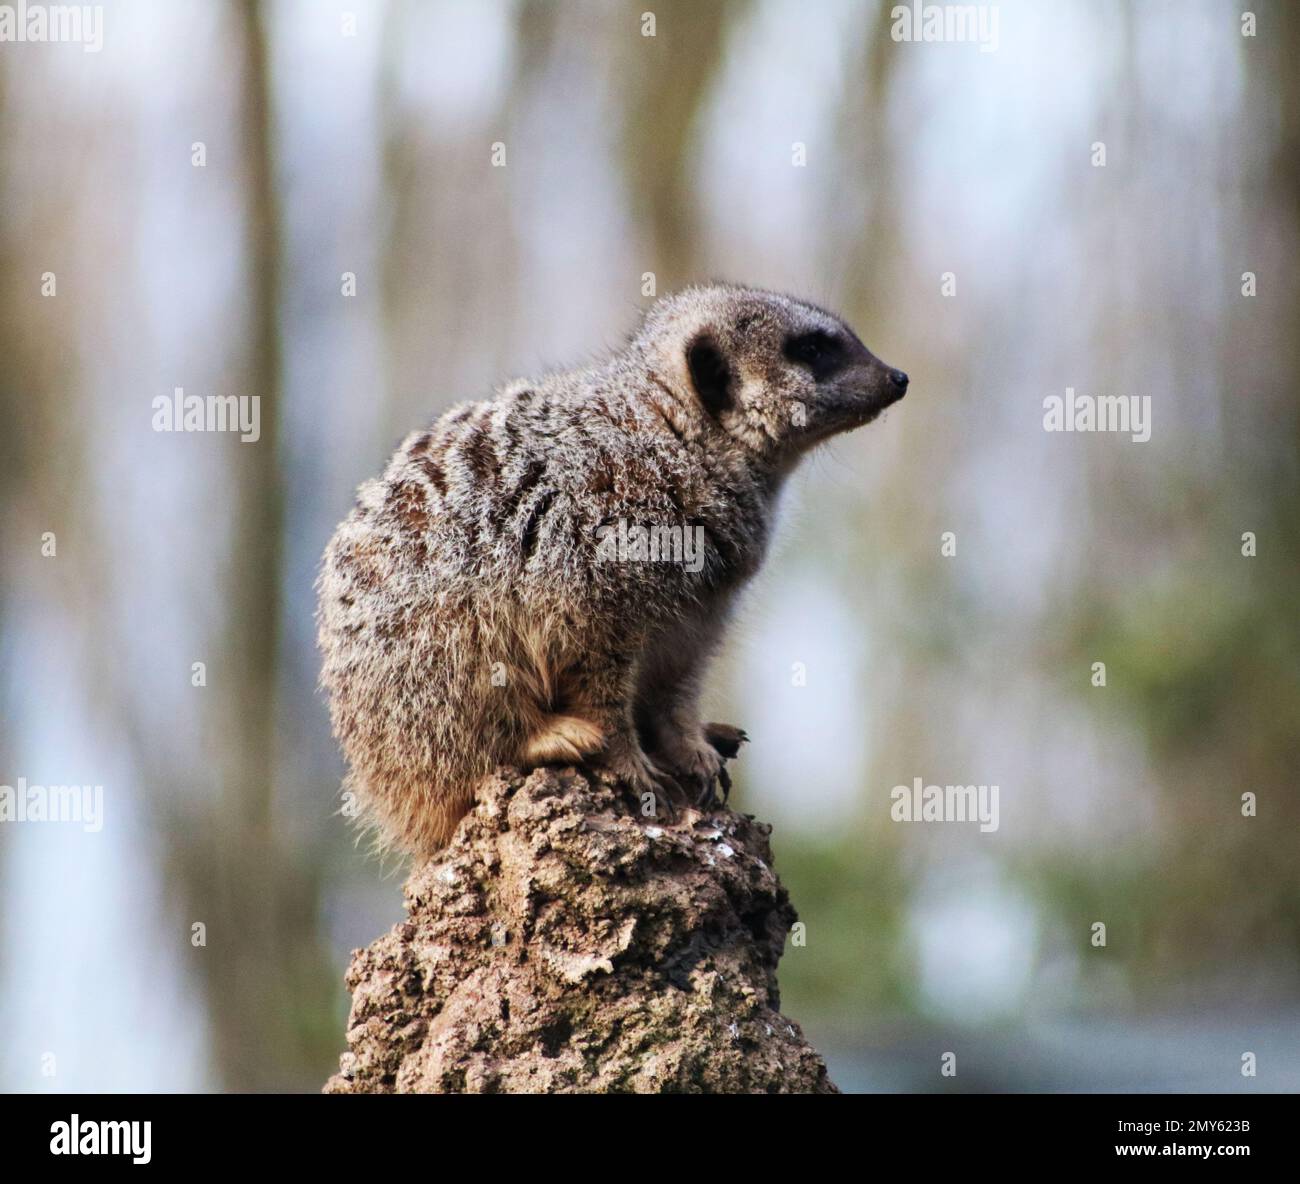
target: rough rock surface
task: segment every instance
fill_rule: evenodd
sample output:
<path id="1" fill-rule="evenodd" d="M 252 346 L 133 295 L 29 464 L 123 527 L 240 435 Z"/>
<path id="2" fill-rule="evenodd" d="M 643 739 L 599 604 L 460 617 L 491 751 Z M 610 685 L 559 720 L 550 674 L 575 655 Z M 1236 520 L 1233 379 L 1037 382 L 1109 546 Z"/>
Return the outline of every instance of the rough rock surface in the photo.
<path id="1" fill-rule="evenodd" d="M 526 776 L 503 769 L 480 789 L 479 803 L 438 858 L 414 870 L 405 888 L 408 919 L 353 957 L 345 980 L 353 996 L 345 1053 L 325 1092 L 837 1092 L 819 1055 L 780 1011 L 775 969 L 795 913 L 771 866 L 768 827 L 723 808 L 705 813 L 683 808 L 673 822 L 641 818 L 635 799 L 571 770 L 542 769 Z"/>

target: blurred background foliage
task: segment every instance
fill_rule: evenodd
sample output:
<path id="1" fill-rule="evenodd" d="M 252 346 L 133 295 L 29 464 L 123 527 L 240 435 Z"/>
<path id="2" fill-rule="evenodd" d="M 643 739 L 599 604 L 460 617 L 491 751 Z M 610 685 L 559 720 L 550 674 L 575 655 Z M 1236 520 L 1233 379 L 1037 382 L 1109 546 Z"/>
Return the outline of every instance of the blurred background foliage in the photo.
<path id="1" fill-rule="evenodd" d="M 1297 383 L 1300 373 L 1300 10 L 1286 2 L 1253 3 L 1258 35 L 1242 37 L 1240 3 L 1002 0 L 997 48 L 892 41 L 890 5 L 869 0 L 523 0 L 117 1 L 104 4 L 104 46 L 0 44 L 0 782 L 104 784 L 106 827 L 0 826 L 0 1087 L 11 1089 L 318 1089 L 342 1048 L 346 956 L 400 917 L 400 869 L 367 861 L 334 813 L 341 768 L 315 684 L 312 578 L 328 533 L 406 430 L 501 381 L 617 345 L 644 305 L 645 272 L 661 291 L 712 276 L 784 289 L 841 309 L 876 353 L 912 374 L 910 397 L 878 424 L 823 451 L 794 481 L 779 545 L 713 680 L 710 714 L 750 729 L 733 803 L 774 822 L 777 862 L 808 931 L 782 962 L 783 1004 L 822 1048 L 845 1089 L 1300 1089 L 1300 880 Z M 1000 830 L 892 823 L 889 790 L 924 782 L 1000 785 Z M 261 441 L 152 432 L 152 398 L 185 392 L 261 396 Z M 1151 396 L 1153 439 L 1044 433 L 1041 402 L 1064 391 Z M 1259 1078 L 1240 1077 L 1242 1052 L 1259 1056 Z M 958 1078 L 938 1076 L 946 1050 L 958 1052 Z"/>

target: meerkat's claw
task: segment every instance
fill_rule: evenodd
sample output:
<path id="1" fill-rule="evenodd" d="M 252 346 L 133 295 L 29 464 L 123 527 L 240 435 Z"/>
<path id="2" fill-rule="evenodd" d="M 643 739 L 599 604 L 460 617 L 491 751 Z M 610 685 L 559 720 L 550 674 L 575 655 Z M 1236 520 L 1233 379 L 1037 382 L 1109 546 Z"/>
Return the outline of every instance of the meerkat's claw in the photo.
<path id="1" fill-rule="evenodd" d="M 652 767 L 655 771 L 653 787 L 651 791 L 654 795 L 657 808 L 662 807 L 668 823 L 675 823 L 678 815 L 677 803 L 688 806 L 692 804 L 692 799 L 679 780 L 671 774 L 652 763 Z"/>
<path id="2" fill-rule="evenodd" d="M 676 777 L 643 754 L 636 754 L 625 759 L 599 765 L 593 770 L 602 780 L 626 791 L 644 803 L 647 797 L 652 797 L 655 803 L 654 817 L 658 817 L 661 811 L 667 822 L 674 823 L 677 817 L 676 802 L 689 805 L 692 800 Z"/>
<path id="3" fill-rule="evenodd" d="M 657 808 L 662 808 L 666 821 L 673 825 L 677 820 L 677 810 L 668 793 L 661 789 L 655 789 L 654 794 Z"/>
<path id="4" fill-rule="evenodd" d="M 704 737 L 720 756 L 730 759 L 737 757 L 741 745 L 749 739 L 747 733 L 742 729 L 723 723 L 712 722 L 704 725 Z"/>
<path id="5" fill-rule="evenodd" d="M 697 801 L 698 808 L 707 811 L 727 806 L 732 785 L 731 779 L 724 762 L 720 764 L 715 778 L 708 780 L 701 791 Z"/>

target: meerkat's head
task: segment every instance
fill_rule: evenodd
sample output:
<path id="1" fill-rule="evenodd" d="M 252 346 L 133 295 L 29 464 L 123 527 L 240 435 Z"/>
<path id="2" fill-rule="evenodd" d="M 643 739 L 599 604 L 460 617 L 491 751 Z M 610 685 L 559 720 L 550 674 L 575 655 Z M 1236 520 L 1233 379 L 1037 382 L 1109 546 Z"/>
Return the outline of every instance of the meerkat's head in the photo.
<path id="1" fill-rule="evenodd" d="M 723 432 L 747 452 L 782 463 L 792 463 L 808 449 L 831 436 L 867 424 L 906 393 L 908 376 L 875 357 L 840 318 L 814 305 L 764 290 L 719 285 L 689 288 L 660 300 L 650 311 L 637 339 L 655 372 L 708 435 Z"/>

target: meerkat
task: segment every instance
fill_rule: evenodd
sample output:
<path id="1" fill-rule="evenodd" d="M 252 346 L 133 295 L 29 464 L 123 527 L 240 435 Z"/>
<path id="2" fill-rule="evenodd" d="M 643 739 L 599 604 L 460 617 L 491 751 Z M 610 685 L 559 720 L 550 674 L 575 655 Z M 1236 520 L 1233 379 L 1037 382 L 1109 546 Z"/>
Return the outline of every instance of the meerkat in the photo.
<path id="1" fill-rule="evenodd" d="M 746 737 L 738 728 L 702 722 L 699 703 L 705 665 L 717 651 L 739 589 L 757 572 L 770 542 L 781 486 L 798 461 L 821 441 L 872 421 L 906 392 L 908 376 L 878 360 L 840 318 L 815 305 L 764 290 L 712 284 L 658 299 L 624 349 L 589 367 L 511 383 L 487 401 L 463 403 L 403 441 L 380 479 L 367 481 L 326 549 L 319 584 L 319 642 L 334 731 L 349 764 L 345 788 L 383 845 L 423 858 L 442 848 L 474 802 L 476 785 L 498 765 L 580 764 L 668 806 L 689 797 L 706 806 L 730 786 L 724 765 Z M 702 544 L 689 563 L 674 545 L 680 529 Z"/>

